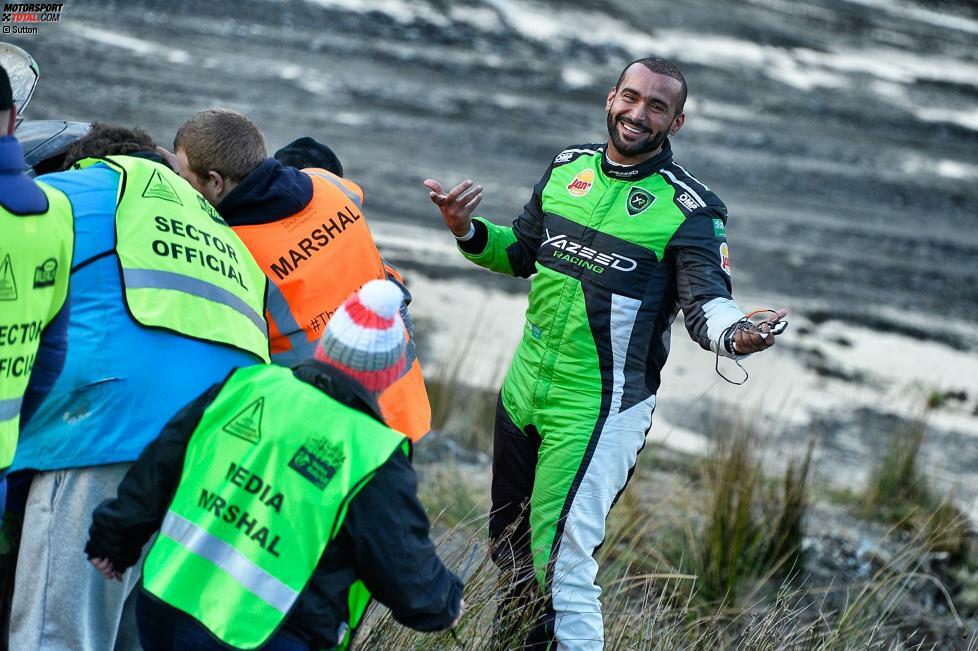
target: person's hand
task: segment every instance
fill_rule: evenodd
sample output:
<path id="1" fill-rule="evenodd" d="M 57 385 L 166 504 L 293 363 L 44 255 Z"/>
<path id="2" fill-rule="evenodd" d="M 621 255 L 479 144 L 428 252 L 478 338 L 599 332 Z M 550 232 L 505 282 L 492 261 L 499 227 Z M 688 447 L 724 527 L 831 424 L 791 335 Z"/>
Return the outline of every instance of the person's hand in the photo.
<path id="1" fill-rule="evenodd" d="M 444 220 L 451 232 L 458 237 L 464 236 L 469 232 L 472 221 L 472 213 L 481 201 L 483 189 L 481 185 L 473 186 L 472 180 L 465 180 L 446 193 L 440 183 L 433 179 L 426 179 L 423 184 L 430 190 L 429 195 L 432 202 L 439 207 Z"/>
<path id="2" fill-rule="evenodd" d="M 786 317 L 788 313 L 786 309 L 778 309 L 767 320 L 756 323 L 754 328 L 736 330 L 733 339 L 734 350 L 736 354 L 747 354 L 762 351 L 774 345 L 776 336 L 771 330 L 777 322 Z"/>
<path id="3" fill-rule="evenodd" d="M 100 558 L 91 558 L 89 559 L 93 566 L 107 579 L 111 580 L 122 581 L 122 573 L 115 570 L 111 561 L 105 558 L 98 557 Z"/>
<path id="4" fill-rule="evenodd" d="M 175 172 L 179 172 L 179 164 L 176 156 L 172 152 L 161 146 L 156 146 L 156 152 L 161 156 L 162 156 L 170 168 Z"/>
<path id="5" fill-rule="evenodd" d="M 459 612 L 455 620 L 451 624 L 449 628 L 453 629 L 457 626 L 461 619 L 464 613 L 466 608 L 464 598 L 460 600 Z"/>

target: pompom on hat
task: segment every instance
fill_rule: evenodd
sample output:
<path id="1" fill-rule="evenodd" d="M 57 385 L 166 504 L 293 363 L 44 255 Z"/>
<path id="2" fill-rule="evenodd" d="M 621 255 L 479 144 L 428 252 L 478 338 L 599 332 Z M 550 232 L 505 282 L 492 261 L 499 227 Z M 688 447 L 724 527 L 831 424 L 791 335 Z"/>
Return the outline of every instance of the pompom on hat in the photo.
<path id="1" fill-rule="evenodd" d="M 403 373 L 406 365 L 406 330 L 400 315 L 400 308 L 404 295 L 398 285 L 386 280 L 374 280 L 365 284 L 360 290 L 349 297 L 330 319 L 314 353 L 316 359 L 339 369 L 358 381 L 371 392 L 379 393 L 395 382 Z"/>

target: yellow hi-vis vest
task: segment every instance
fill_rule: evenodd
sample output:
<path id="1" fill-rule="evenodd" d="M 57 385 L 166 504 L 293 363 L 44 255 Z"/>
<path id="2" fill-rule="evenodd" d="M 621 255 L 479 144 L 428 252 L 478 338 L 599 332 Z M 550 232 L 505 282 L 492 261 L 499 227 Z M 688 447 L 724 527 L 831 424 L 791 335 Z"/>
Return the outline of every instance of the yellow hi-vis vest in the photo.
<path id="1" fill-rule="evenodd" d="M 125 302 L 134 319 L 143 326 L 165 328 L 189 337 L 229 345 L 253 354 L 269 363 L 268 337 L 265 316 L 266 278 L 245 246 L 209 203 L 182 178 L 164 165 L 128 155 L 80 160 L 75 166 L 84 168 L 102 161 L 120 173 L 116 215 L 116 251 L 122 268 Z"/>
<path id="2" fill-rule="evenodd" d="M 204 413 L 189 442 L 180 483 L 143 568 L 144 588 L 161 600 L 197 620 L 225 644 L 244 649 L 259 648 L 276 632 L 308 583 L 328 543 L 337 535 L 351 500 L 395 452 L 409 453 L 409 440 L 368 415 L 344 405 L 313 386 L 296 378 L 289 368 L 259 365 L 236 370 Z M 370 598 L 364 586 L 358 581 L 350 591 L 350 621 L 339 633 L 341 648 L 348 642 Z"/>
<path id="3" fill-rule="evenodd" d="M 59 191 L 38 182 L 48 201 L 48 211 L 37 214 L 17 215 L 0 206 L 0 472 L 10 466 L 14 458 L 18 436 L 20 410 L 43 331 L 63 306 L 67 295 L 74 240 L 72 209 L 67 197 Z"/>

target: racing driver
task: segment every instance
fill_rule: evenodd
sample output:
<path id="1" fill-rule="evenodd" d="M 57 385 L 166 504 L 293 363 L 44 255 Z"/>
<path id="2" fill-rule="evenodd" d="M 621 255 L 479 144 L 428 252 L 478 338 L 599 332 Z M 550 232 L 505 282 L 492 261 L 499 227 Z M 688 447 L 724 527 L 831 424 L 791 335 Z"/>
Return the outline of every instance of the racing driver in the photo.
<path id="1" fill-rule="evenodd" d="M 545 607 L 525 642 L 526 648 L 579 650 L 602 649 L 604 636 L 594 553 L 604 540 L 606 516 L 627 482 L 650 427 L 660 375 L 669 350 L 670 326 L 681 308 L 689 335 L 705 349 L 734 359 L 772 346 L 786 310 L 775 310 L 767 320 L 752 326 L 732 299 L 726 233 L 727 208 L 713 192 L 674 161 L 669 139 L 683 127 L 687 86 L 681 71 L 667 60 L 646 58 L 628 64 L 606 97 L 608 143 L 572 145 L 556 155 L 511 228 L 471 216 L 482 198 L 482 187 L 468 180 L 447 191 L 432 178 L 424 182 L 466 259 L 491 270 L 522 277 L 533 276 L 522 340 L 503 384 L 495 418 L 490 532 L 496 564 L 516 572 L 511 603 L 502 605 L 501 612 L 521 612 L 529 597 L 520 584 L 539 585 Z"/>

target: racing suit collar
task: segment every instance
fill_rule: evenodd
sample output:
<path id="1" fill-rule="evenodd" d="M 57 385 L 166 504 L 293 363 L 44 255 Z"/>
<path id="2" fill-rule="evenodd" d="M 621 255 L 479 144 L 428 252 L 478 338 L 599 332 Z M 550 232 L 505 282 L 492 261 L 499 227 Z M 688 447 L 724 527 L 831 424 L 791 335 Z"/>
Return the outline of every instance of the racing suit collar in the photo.
<path id="1" fill-rule="evenodd" d="M 608 157 L 606 148 L 602 155 L 601 169 L 604 174 L 611 178 L 630 181 L 638 180 L 654 174 L 664 166 L 669 164 L 672 159 L 671 142 L 666 138 L 658 155 L 636 165 L 629 166 L 621 165 L 611 162 Z"/>

